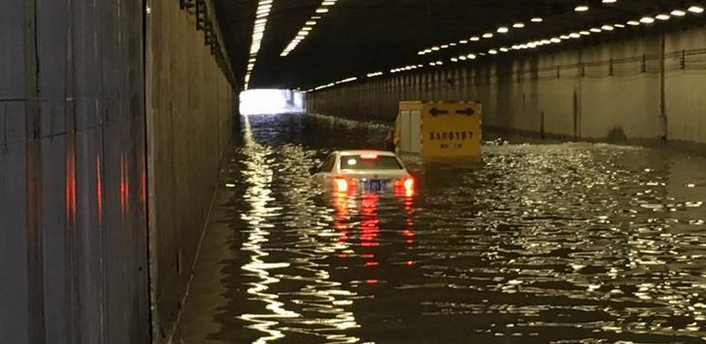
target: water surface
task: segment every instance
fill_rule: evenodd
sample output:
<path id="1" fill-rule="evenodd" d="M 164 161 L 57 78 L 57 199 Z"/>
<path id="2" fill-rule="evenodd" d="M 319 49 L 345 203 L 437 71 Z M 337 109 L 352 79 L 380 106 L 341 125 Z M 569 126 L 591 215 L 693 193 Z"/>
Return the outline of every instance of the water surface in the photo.
<path id="1" fill-rule="evenodd" d="M 208 230 L 180 328 L 183 343 L 703 343 L 706 331 L 706 159 L 662 150 L 600 144 L 491 141 L 486 144 L 483 162 L 426 165 L 407 161 L 420 183 L 414 195 L 366 194 L 342 198 L 320 188 L 310 179 L 309 170 L 334 149 L 383 147 L 386 126 L 311 116 L 250 116 L 243 124 L 243 141 L 231 149 L 212 225 Z"/>

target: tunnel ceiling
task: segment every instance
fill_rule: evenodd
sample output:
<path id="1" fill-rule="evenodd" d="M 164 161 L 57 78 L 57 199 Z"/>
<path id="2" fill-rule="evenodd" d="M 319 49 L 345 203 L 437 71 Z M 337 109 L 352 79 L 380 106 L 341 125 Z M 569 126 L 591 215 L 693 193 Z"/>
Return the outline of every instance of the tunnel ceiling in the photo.
<path id="1" fill-rule="evenodd" d="M 325 0 L 273 0 L 265 31 L 250 82 L 250 88 L 310 88 L 351 77 L 363 77 L 369 73 L 380 71 L 387 73 L 392 69 L 410 65 L 427 65 L 438 60 L 450 63 L 450 58 L 476 52 L 486 52 L 492 48 L 506 47 L 608 24 L 622 23 L 648 15 L 654 16 L 660 13 L 668 13 L 677 8 L 686 9 L 699 1 L 647 0 L 618 0 L 614 3 L 604 3 L 600 0 L 588 1 L 564 0 L 339 0 L 327 7 L 330 12 L 321 14 L 315 13 Z M 216 0 L 219 18 L 234 69 L 242 78 L 246 74 L 259 0 Z M 581 42 L 611 39 L 622 32 L 641 34 L 646 30 L 673 25 L 678 20 L 694 21 L 688 16 L 674 20 L 616 30 L 586 37 Z M 315 15 L 321 16 L 308 35 L 287 57 L 280 55 L 305 25 Z M 465 44 L 460 42 L 487 32 L 493 32 L 495 37 Z M 418 54 L 421 50 L 451 43 L 457 45 L 422 55 Z M 586 12 L 576 12 L 575 7 L 581 4 L 588 4 L 591 8 Z M 502 26 L 510 27 L 510 32 L 501 35 L 495 31 Z M 513 23 L 525 23 L 525 28 L 512 28 Z M 530 22 L 532 17 L 540 17 L 544 21 L 537 23 Z"/>

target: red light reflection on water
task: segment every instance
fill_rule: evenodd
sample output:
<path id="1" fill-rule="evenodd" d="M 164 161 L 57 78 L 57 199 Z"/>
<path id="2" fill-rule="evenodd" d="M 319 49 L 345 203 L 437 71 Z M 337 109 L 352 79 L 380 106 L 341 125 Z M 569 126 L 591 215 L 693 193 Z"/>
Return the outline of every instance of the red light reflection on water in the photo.
<path id="1" fill-rule="evenodd" d="M 379 195 L 372 193 L 366 193 L 362 195 L 361 211 L 362 222 L 360 228 L 361 232 L 360 239 L 362 247 L 370 247 L 379 246 L 379 242 L 376 241 L 379 234 L 379 225 L 380 221 L 378 215 L 378 209 Z"/>
<path id="2" fill-rule="evenodd" d="M 334 205 L 336 216 L 334 222 L 334 229 L 341 234 L 337 240 L 341 243 L 345 243 L 348 239 L 348 226 L 347 221 L 349 217 L 348 202 L 347 198 L 345 194 L 337 194 L 334 198 Z M 347 256 L 344 254 L 340 254 L 341 258 L 345 258 Z"/>
<path id="3" fill-rule="evenodd" d="M 363 260 L 363 266 L 367 268 L 378 267 L 381 263 L 377 261 L 375 253 L 370 251 L 370 249 L 380 246 L 379 238 L 380 232 L 380 221 L 379 212 L 380 194 L 365 192 L 358 198 L 350 198 L 351 195 L 343 193 L 334 194 L 333 200 L 335 212 L 335 216 L 333 224 L 335 230 L 339 233 L 338 242 L 343 243 L 350 241 L 350 223 L 351 209 L 360 216 L 359 235 L 359 246 L 364 250 L 356 255 Z M 406 216 L 405 222 L 400 232 L 408 249 L 414 244 L 414 222 L 411 217 L 414 213 L 414 195 L 399 194 L 396 191 L 395 195 L 402 199 Z M 350 255 L 341 251 L 337 256 L 342 259 L 347 259 Z M 410 266 L 416 265 L 413 260 L 405 260 L 403 265 Z M 359 204 L 359 208 L 355 206 Z"/>

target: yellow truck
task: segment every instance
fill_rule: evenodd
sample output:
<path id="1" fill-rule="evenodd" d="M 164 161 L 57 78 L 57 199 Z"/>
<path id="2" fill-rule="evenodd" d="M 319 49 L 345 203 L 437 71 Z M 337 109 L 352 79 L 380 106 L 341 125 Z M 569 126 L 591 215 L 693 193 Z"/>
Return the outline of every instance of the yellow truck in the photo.
<path id="1" fill-rule="evenodd" d="M 479 159 L 481 155 L 482 123 L 482 104 L 475 102 L 441 102 L 419 101 L 404 101 L 399 103 L 399 110 L 396 123 L 395 138 L 397 152 L 404 154 L 407 153 L 418 154 L 425 159 L 449 158 L 464 159 Z"/>

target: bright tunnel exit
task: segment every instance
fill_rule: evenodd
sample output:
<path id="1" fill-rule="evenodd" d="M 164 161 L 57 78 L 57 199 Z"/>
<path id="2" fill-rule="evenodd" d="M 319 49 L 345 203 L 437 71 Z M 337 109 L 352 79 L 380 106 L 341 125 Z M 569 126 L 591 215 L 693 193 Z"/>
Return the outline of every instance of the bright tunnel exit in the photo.
<path id="1" fill-rule="evenodd" d="M 244 91 L 240 95 L 240 113 L 244 115 L 265 114 L 297 113 L 301 113 L 305 112 L 305 94 L 301 92 L 293 90 L 267 89 L 256 89 Z"/>

